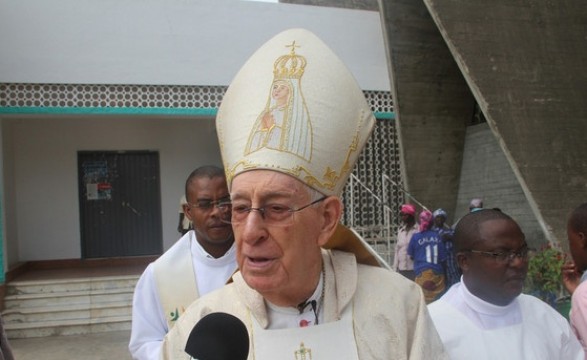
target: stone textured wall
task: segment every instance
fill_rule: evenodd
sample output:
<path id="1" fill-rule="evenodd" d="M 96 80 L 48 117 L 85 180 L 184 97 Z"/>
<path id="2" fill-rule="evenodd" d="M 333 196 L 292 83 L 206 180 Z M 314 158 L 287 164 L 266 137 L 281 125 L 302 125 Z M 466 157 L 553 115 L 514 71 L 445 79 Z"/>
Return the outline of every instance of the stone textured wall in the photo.
<path id="1" fill-rule="evenodd" d="M 393 96 L 402 154 L 404 182 L 409 192 L 430 209 L 441 207 L 454 215 L 463 153 L 466 124 L 473 117 L 475 101 L 458 67 L 423 3 L 411 0 L 382 0 L 380 3 L 388 55 Z"/>
<path id="2" fill-rule="evenodd" d="M 527 241 L 531 247 L 537 248 L 546 241 L 544 234 L 530 207 L 522 188 L 513 171 L 495 136 L 486 123 L 468 127 L 465 141 L 464 154 L 457 204 L 457 209 L 454 218 L 458 218 L 467 213 L 470 200 L 476 197 L 482 197 L 485 208 L 498 208 L 514 218 L 520 225 L 526 236 Z"/>
<path id="3" fill-rule="evenodd" d="M 525 198 L 514 212 L 508 177 L 495 177 L 496 183 L 491 185 L 499 195 L 495 205 L 487 206 L 506 207 L 516 218 L 534 217 L 546 241 L 566 247 L 566 219 L 570 210 L 587 199 L 587 120 L 587 107 L 583 104 L 587 91 L 587 72 L 583 70 L 587 59 L 585 31 L 587 8 L 582 0 L 539 1 L 531 0 L 452 0 L 379 0 L 388 48 L 391 81 L 403 153 L 406 182 L 410 190 L 424 203 L 443 204 L 451 202 L 450 195 L 444 198 L 439 195 L 443 188 L 446 194 L 456 194 L 455 188 L 465 188 L 469 169 L 454 165 L 469 149 L 464 147 L 464 128 L 458 127 L 468 115 L 473 116 L 472 108 L 477 102 Z M 452 159 L 452 162 L 441 163 L 442 170 L 434 167 L 434 159 Z M 460 196 L 454 207 L 445 207 L 462 211 L 463 201 Z M 434 131 L 451 141 L 440 141 L 432 136 Z"/>
<path id="4" fill-rule="evenodd" d="M 549 241 L 566 245 L 566 219 L 569 211 L 580 203 L 587 201 L 587 142 L 584 137 L 587 132 L 587 108 L 583 102 L 587 93 L 587 73 L 584 68 L 587 58 L 587 41 L 585 37 L 585 25 L 587 21 L 587 7 L 582 0 L 537 1 L 533 0 L 456 0 L 452 1 L 424 0 L 438 30 L 442 35 L 486 118 L 517 178 L 536 217 Z"/>

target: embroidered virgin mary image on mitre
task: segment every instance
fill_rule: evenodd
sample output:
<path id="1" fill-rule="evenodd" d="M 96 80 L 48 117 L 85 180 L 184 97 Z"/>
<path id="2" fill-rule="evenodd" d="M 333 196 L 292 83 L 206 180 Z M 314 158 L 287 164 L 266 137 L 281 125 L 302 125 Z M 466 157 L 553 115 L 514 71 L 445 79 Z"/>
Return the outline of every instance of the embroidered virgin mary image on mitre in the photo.
<path id="1" fill-rule="evenodd" d="M 371 133 L 375 120 L 363 93 L 351 73 L 331 49 L 314 34 L 305 29 L 289 29 L 275 36 L 258 49 L 244 65 L 232 81 L 219 108 L 216 121 L 219 143 L 229 188 L 234 177 L 245 171 L 265 169 L 281 172 L 294 177 L 325 195 L 340 195 L 359 155 Z"/>
<path id="2" fill-rule="evenodd" d="M 298 156 L 310 162 L 312 143 L 312 128 L 309 113 L 302 94 L 301 81 L 306 63 L 306 58 L 296 55 L 295 50 L 297 46 L 294 39 L 291 45 L 286 46 L 291 48 L 290 54 L 279 57 L 275 62 L 273 72 L 274 76 L 269 92 L 267 103 L 265 107 L 258 117 L 254 125 L 245 150 L 245 155 L 264 147 L 281 151 L 285 151 Z"/>
<path id="3" fill-rule="evenodd" d="M 218 138 L 228 185 L 230 190 L 233 179 L 241 173 L 253 170 L 273 170 L 289 175 L 325 195 L 340 196 L 353 168 L 375 125 L 375 119 L 362 91 L 350 71 L 332 50 L 314 34 L 304 29 L 289 29 L 275 36 L 258 49 L 244 65 L 232 81 L 219 108 L 216 121 Z M 340 223 L 336 232 L 324 247 L 355 253 L 359 263 L 388 267 L 385 263 L 361 237 Z"/>

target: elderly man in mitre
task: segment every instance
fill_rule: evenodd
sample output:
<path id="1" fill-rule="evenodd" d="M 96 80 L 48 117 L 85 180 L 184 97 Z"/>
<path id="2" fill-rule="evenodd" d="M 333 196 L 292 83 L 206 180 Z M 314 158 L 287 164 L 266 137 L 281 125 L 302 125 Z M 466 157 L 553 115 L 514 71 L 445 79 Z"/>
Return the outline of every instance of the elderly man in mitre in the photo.
<path id="1" fill-rule="evenodd" d="M 339 224 L 343 208 L 340 195 L 354 165 L 373 128 L 375 120 L 362 92 L 350 72 L 330 49 L 312 33 L 300 28 L 281 32 L 259 49 L 242 68 L 231 84 L 223 100 L 217 119 L 218 135 L 232 202 L 231 222 L 234 230 L 239 270 L 233 277 L 234 282 L 194 302 L 165 339 L 162 356 L 166 359 L 190 358 L 183 350 L 191 331 L 199 320 L 212 312 L 224 312 L 238 317 L 247 327 L 250 345 L 248 359 L 293 359 L 311 354 L 313 359 L 447 359 L 442 343 L 431 321 L 419 286 L 377 262 L 364 242 L 353 232 Z"/>

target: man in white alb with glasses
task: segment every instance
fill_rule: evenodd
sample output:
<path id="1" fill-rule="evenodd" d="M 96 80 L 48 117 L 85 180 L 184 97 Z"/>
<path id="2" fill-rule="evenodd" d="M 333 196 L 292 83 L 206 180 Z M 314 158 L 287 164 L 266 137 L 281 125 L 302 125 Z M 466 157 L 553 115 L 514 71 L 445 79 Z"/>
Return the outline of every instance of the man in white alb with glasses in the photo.
<path id="1" fill-rule="evenodd" d="M 184 235 L 169 249 L 154 262 L 147 267 L 136 285 L 133 300 L 131 337 L 129 347 L 133 359 L 142 360 L 150 360 L 159 359 L 161 344 L 165 335 L 190 304 L 199 297 L 224 285 L 237 268 L 233 232 L 227 220 L 230 216 L 230 199 L 223 169 L 215 166 L 207 165 L 198 168 L 191 172 L 185 183 L 186 202 L 183 206 L 184 214 L 193 224 L 193 228 Z"/>
<path id="2" fill-rule="evenodd" d="M 584 360 L 584 353 L 567 320 L 550 306 L 535 297 L 521 293 L 528 268 L 528 247 L 523 233 L 519 226 L 512 218 L 500 211 L 489 209 L 480 209 L 464 216 L 457 225 L 454 236 L 454 250 L 463 275 L 461 281 L 453 286 L 438 300 L 428 306 L 431 316 L 449 355 L 452 360 L 474 359 L 479 360 L 509 359 L 556 360 Z"/>

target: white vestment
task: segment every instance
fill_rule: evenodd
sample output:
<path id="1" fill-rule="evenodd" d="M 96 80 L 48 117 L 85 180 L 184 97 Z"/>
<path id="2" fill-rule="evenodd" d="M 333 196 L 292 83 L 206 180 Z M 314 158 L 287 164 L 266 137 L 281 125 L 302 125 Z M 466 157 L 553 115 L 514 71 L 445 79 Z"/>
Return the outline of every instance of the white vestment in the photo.
<path id="1" fill-rule="evenodd" d="M 420 287 L 397 273 L 382 268 L 358 264 L 353 254 L 344 252 L 323 250 L 325 281 L 323 308 L 319 317 L 327 325 L 343 327 L 347 326 L 354 337 L 356 354 L 360 360 L 405 359 L 448 359 L 439 337 L 429 317 Z M 277 349 L 269 358 L 255 352 L 255 334 L 258 326 L 268 332 L 281 331 L 272 326 L 270 319 L 274 319 L 275 314 L 269 314 L 267 304 L 259 293 L 247 286 L 239 272 L 233 276 L 234 282 L 201 298 L 190 306 L 165 338 L 162 350 L 162 358 L 175 360 L 191 358 L 184 352 L 185 344 L 196 322 L 209 313 L 218 312 L 230 313 L 241 319 L 248 329 L 250 340 L 249 360 L 280 360 L 295 359 L 294 354 L 298 349 L 285 348 Z M 320 341 L 312 345 L 314 351 L 319 352 L 321 346 L 330 346 L 341 343 L 335 339 L 329 342 Z M 335 355 L 330 356 L 321 356 L 319 360 L 335 360 Z M 296 336 L 304 337 L 306 327 L 297 332 Z M 344 321 L 346 314 L 350 314 L 351 321 Z"/>
<path id="2" fill-rule="evenodd" d="M 198 294 L 203 295 L 224 285 L 237 268 L 235 246 L 233 245 L 225 255 L 217 259 L 206 253 L 196 239 L 194 230 L 187 233 L 153 263 L 149 264 L 137 283 L 133 297 L 132 322 L 131 336 L 129 346 L 133 359 L 145 360 L 158 359 L 163 338 L 175 321 L 192 302 L 198 298 Z"/>
<path id="3" fill-rule="evenodd" d="M 432 318 L 451 360 L 469 359 L 482 360 L 504 359 L 561 360 L 584 359 L 584 353 L 568 322 L 565 318 L 548 305 L 535 297 L 523 294 L 519 295 L 513 302 L 506 306 L 497 306 L 484 301 L 470 293 L 462 281 L 451 287 L 445 295 L 428 306 Z"/>

